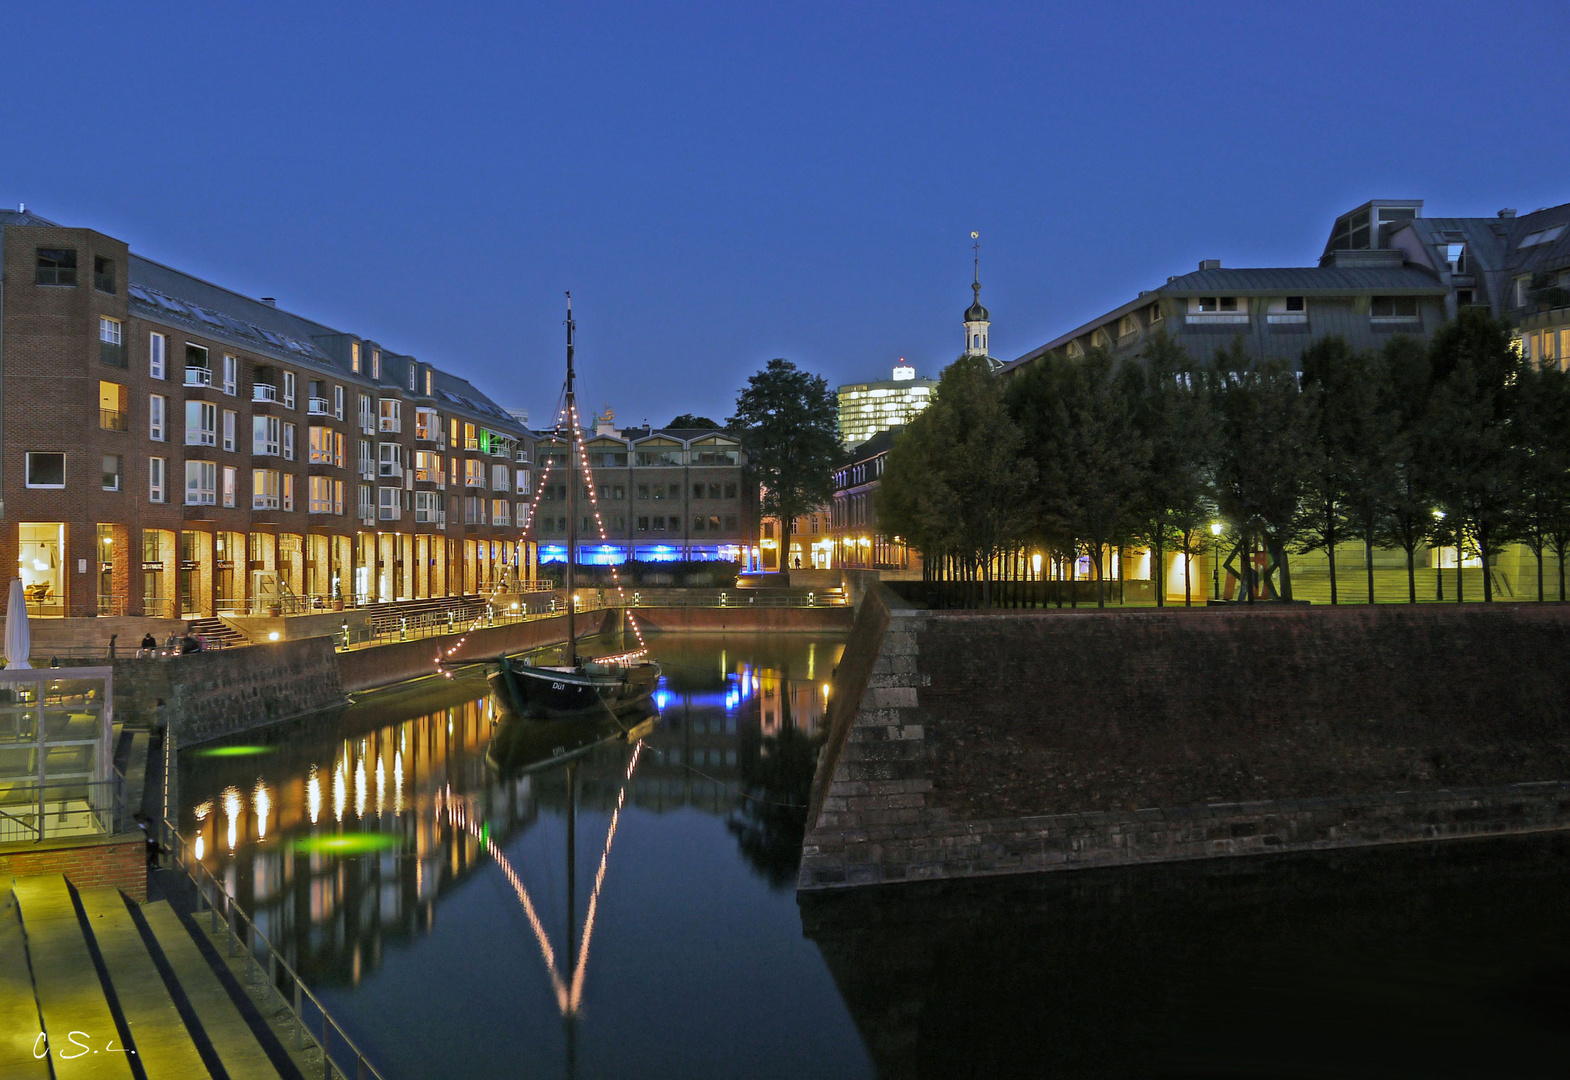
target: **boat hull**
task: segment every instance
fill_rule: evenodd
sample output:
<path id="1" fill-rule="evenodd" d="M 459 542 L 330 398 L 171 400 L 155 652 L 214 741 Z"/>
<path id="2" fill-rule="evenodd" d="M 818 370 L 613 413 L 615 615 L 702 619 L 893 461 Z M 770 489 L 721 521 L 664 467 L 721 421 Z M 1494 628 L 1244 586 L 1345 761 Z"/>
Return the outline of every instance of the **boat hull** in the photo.
<path id="1" fill-rule="evenodd" d="M 505 658 L 487 675 L 493 690 L 504 706 L 518 716 L 569 716 L 609 712 L 614 716 L 629 711 L 652 698 L 661 670 L 656 663 L 608 667 L 603 673 L 582 668 L 538 667 Z"/>

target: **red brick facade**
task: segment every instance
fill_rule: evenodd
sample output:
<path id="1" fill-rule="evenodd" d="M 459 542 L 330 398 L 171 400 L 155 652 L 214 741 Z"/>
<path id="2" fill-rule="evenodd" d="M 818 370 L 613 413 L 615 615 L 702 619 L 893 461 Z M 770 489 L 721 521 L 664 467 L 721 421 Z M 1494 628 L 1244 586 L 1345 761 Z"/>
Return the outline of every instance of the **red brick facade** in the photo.
<path id="1" fill-rule="evenodd" d="M 80 890 L 112 887 L 119 889 L 136 902 L 143 903 L 147 898 L 146 840 L 143 834 L 139 832 L 81 842 L 49 841 L 38 844 L 12 844 L 0 846 L 0 882 L 22 877 L 61 873 Z"/>

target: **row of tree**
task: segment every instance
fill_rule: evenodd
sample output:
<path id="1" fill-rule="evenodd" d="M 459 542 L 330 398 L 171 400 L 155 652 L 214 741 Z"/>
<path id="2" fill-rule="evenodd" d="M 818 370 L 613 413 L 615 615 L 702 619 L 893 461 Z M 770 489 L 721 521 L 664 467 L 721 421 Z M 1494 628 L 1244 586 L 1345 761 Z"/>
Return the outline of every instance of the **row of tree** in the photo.
<path id="1" fill-rule="evenodd" d="M 1099 348 L 1075 359 L 1049 354 L 1005 383 L 989 373 L 984 361 L 963 358 L 945 370 L 929 408 L 907 427 L 889 454 L 876 506 L 881 528 L 921 549 L 929 565 L 978 580 L 983 604 L 999 568 L 1018 566 L 1020 551 L 1045 550 L 1068 560 L 1088 553 L 1096 580 L 1104 583 L 1106 552 L 1129 546 L 1149 548 L 1158 604 L 1166 593 L 1160 570 L 1172 550 L 1191 560 L 1216 520 L 1224 521 L 1239 553 L 1243 594 L 1292 598 L 1289 554 L 1319 549 L 1328 555 L 1332 603 L 1339 598 L 1335 561 L 1338 545 L 1361 542 L 1368 600 L 1373 602 L 1373 548 L 1402 549 L 1406 556 L 1409 601 L 1416 602 L 1416 554 L 1425 545 L 1457 547 L 1481 557 L 1485 601 L 1493 599 L 1490 566 L 1506 543 L 1525 542 L 1537 556 L 1538 594 L 1542 598 L 1545 553 L 1557 555 L 1560 599 L 1565 597 L 1564 559 L 1570 540 L 1570 375 L 1522 362 L 1508 325 L 1479 310 L 1465 309 L 1426 343 L 1402 335 L 1379 350 L 1353 351 L 1342 338 L 1323 338 L 1304 350 L 1298 365 L 1250 357 L 1240 339 L 1207 361 L 1194 358 L 1164 334 L 1154 337 L 1134 362 L 1118 362 Z M 1255 551 L 1265 553 L 1263 573 L 1256 569 Z"/>

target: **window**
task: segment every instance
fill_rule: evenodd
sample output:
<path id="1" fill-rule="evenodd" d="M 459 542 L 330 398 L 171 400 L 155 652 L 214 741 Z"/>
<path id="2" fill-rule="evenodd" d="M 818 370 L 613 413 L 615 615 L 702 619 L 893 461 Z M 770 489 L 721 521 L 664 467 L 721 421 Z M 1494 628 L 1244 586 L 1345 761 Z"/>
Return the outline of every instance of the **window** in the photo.
<path id="1" fill-rule="evenodd" d="M 155 379 L 166 379 L 166 336 L 160 333 L 150 333 L 149 338 L 149 360 L 150 376 Z"/>
<path id="2" fill-rule="evenodd" d="M 237 450 L 237 413 L 233 410 L 223 410 L 222 437 L 222 448 L 226 451 L 233 452 Z"/>
<path id="3" fill-rule="evenodd" d="M 1139 328 L 1139 324 L 1137 318 L 1132 315 L 1126 315 L 1120 321 L 1118 330 L 1119 336 L 1126 336 L 1136 333 Z"/>
<path id="4" fill-rule="evenodd" d="M 222 389 L 225 394 L 232 396 L 237 395 L 238 379 L 238 359 L 231 355 L 224 355 L 222 361 Z"/>
<path id="5" fill-rule="evenodd" d="M 361 370 L 361 346 L 359 342 L 350 342 L 350 364 L 352 373 L 359 373 Z"/>
<path id="6" fill-rule="evenodd" d="M 397 443 L 385 443 L 378 444 L 379 476 L 402 478 L 401 459 L 401 446 Z"/>
<path id="7" fill-rule="evenodd" d="M 714 500 L 721 498 L 721 485 L 717 483 L 710 483 L 708 486 L 708 498 Z"/>
<path id="8" fill-rule="evenodd" d="M 1453 274 L 1463 274 L 1467 273 L 1464 243 L 1449 243 L 1443 246 L 1448 271 Z"/>
<path id="9" fill-rule="evenodd" d="M 337 514 L 342 512 L 342 481 L 334 481 L 330 478 L 321 476 L 310 476 L 308 480 L 308 512 L 316 514 Z"/>
<path id="10" fill-rule="evenodd" d="M 116 293 L 116 283 L 115 264 L 112 259 L 102 256 L 94 256 L 94 286 L 96 290 L 110 294 Z"/>
<path id="11" fill-rule="evenodd" d="M 1237 297 L 1202 297 L 1197 300 L 1199 312 L 1220 313 L 1238 312 Z"/>
<path id="12" fill-rule="evenodd" d="M 37 248 L 36 253 L 35 284 L 40 285 L 76 286 L 77 282 L 77 252 L 73 249 Z"/>
<path id="13" fill-rule="evenodd" d="M 705 492 L 705 486 L 702 484 L 694 484 L 692 497 L 696 500 L 704 498 Z"/>
<path id="14" fill-rule="evenodd" d="M 126 388 L 115 382 L 99 381 L 100 429 L 114 431 L 128 431 L 127 403 Z"/>
<path id="15" fill-rule="evenodd" d="M 166 501 L 165 487 L 166 481 L 166 459 L 162 457 L 151 457 L 149 461 L 149 502 L 160 504 Z"/>
<path id="16" fill-rule="evenodd" d="M 464 459 L 464 482 L 466 487 L 485 487 L 484 462 L 474 459 Z"/>
<path id="17" fill-rule="evenodd" d="M 336 419 L 341 421 L 344 417 L 345 401 L 345 390 L 343 386 L 339 385 L 335 385 L 333 399 L 333 413 Z"/>
<path id="18" fill-rule="evenodd" d="M 515 507 L 516 515 L 514 520 L 516 525 L 520 528 L 528 528 L 530 524 L 530 508 L 528 503 L 522 502 L 518 502 Z"/>
<path id="19" fill-rule="evenodd" d="M 693 518 L 693 532 L 697 532 L 704 531 L 706 518 L 700 515 Z"/>
<path id="20" fill-rule="evenodd" d="M 401 508 L 400 489 L 393 487 L 379 487 L 378 492 L 378 518 L 383 521 L 398 520 L 401 516 Z"/>
<path id="21" fill-rule="evenodd" d="M 510 501 L 502 499 L 492 499 L 491 522 L 497 525 L 506 525 L 510 523 Z"/>
<path id="22" fill-rule="evenodd" d="M 185 505 L 212 505 L 216 504 L 217 486 L 217 466 L 215 462 L 189 460 L 185 462 L 186 482 Z"/>
<path id="23" fill-rule="evenodd" d="M 278 456 L 280 452 L 281 434 L 281 422 L 279 418 L 266 416 L 253 416 L 253 455 Z"/>
<path id="24" fill-rule="evenodd" d="M 1458 289 L 1456 292 L 1456 302 L 1458 307 L 1465 307 L 1472 306 L 1474 302 L 1474 290 L 1470 289 Z"/>
<path id="25" fill-rule="evenodd" d="M 363 520 L 373 520 L 376 516 L 374 496 L 374 488 L 370 485 L 363 484 L 358 486 L 357 509 L 359 518 Z"/>
<path id="26" fill-rule="evenodd" d="M 681 485 L 677 483 L 671 483 L 669 486 L 669 498 L 673 500 L 679 500 L 681 497 Z"/>
<path id="27" fill-rule="evenodd" d="M 212 382 L 208 349 L 187 342 L 185 349 L 185 368 L 184 383 L 188 386 L 210 386 Z"/>
<path id="28" fill-rule="evenodd" d="M 279 505 L 280 491 L 280 475 L 277 470 L 263 469 L 253 469 L 253 509 L 277 509 Z"/>
<path id="29" fill-rule="evenodd" d="M 164 395 L 152 394 L 149 398 L 149 438 L 153 441 L 166 441 L 166 410 L 167 400 Z"/>
<path id="30" fill-rule="evenodd" d="M 223 466 L 222 472 L 221 506 L 233 508 L 237 506 L 237 469 L 232 466 Z"/>
<path id="31" fill-rule="evenodd" d="M 1371 317 L 1375 319 L 1414 320 L 1418 318 L 1418 300 L 1414 297 L 1372 297 L 1370 308 Z"/>
<path id="32" fill-rule="evenodd" d="M 411 360 L 408 367 L 408 389 L 414 392 L 417 388 L 417 365 Z"/>
<path id="33" fill-rule="evenodd" d="M 1523 237 L 1518 245 L 1518 249 L 1550 243 L 1559 238 L 1563 233 L 1566 227 L 1565 225 L 1560 225 L 1531 233 Z"/>
<path id="34" fill-rule="evenodd" d="M 121 457 L 117 455 L 103 455 L 102 460 L 102 488 L 106 491 L 121 491 Z"/>
<path id="35" fill-rule="evenodd" d="M 369 395 L 362 393 L 358 395 L 359 401 L 359 420 L 361 431 L 368 433 L 376 430 L 374 410 L 372 399 Z"/>
<path id="36" fill-rule="evenodd" d="M 296 404 L 296 377 L 294 372 L 284 371 L 283 376 L 283 403 L 286 408 L 294 408 Z"/>
<path id="37" fill-rule="evenodd" d="M 346 439 L 342 432 L 333 432 L 334 454 L 334 465 L 339 468 L 345 467 L 346 463 L 346 456 L 345 451 Z"/>
<path id="38" fill-rule="evenodd" d="M 99 319 L 100 351 L 100 359 L 102 363 L 117 367 L 123 368 L 128 367 L 124 349 L 122 333 L 123 328 L 120 320 L 102 315 Z"/>
<path id="39" fill-rule="evenodd" d="M 401 432 L 401 403 L 398 399 L 382 398 L 379 403 L 379 416 L 380 420 L 378 431 L 394 433 Z"/>
<path id="40" fill-rule="evenodd" d="M 284 460 L 295 460 L 295 436 L 296 426 L 292 423 L 283 423 L 282 428 L 282 447 Z"/>
<path id="41" fill-rule="evenodd" d="M 1523 276 L 1515 279 L 1514 284 L 1514 298 L 1513 307 L 1524 307 L 1528 304 L 1530 289 L 1530 276 Z"/>
<path id="42" fill-rule="evenodd" d="M 636 530 L 640 532 L 645 532 L 649 531 L 649 517 L 644 515 L 640 515 L 636 517 Z"/>
<path id="43" fill-rule="evenodd" d="M 1285 298 L 1285 310 L 1288 312 L 1304 312 L 1306 309 L 1305 298 L 1301 296 L 1289 296 Z"/>
<path id="44" fill-rule="evenodd" d="M 428 364 L 425 370 L 425 391 L 426 396 L 430 396 L 433 392 L 433 383 L 431 367 Z"/>
<path id="45" fill-rule="evenodd" d="M 334 465 L 333 440 L 334 432 L 330 428 L 312 425 L 308 429 L 308 459 L 310 464 Z"/>
<path id="46" fill-rule="evenodd" d="M 215 405 L 201 401 L 186 401 L 185 444 L 212 446 L 217 443 L 217 410 Z"/>
<path id="47" fill-rule="evenodd" d="M 282 477 L 282 509 L 286 511 L 292 511 L 294 507 L 294 475 L 285 473 Z"/>
<path id="48" fill-rule="evenodd" d="M 425 451 L 416 451 L 414 457 L 415 481 L 422 482 L 444 484 L 443 466 L 444 460 L 441 454 Z"/>
<path id="49" fill-rule="evenodd" d="M 371 358 L 371 379 L 380 381 L 381 375 L 380 354 L 379 350 L 373 348 Z"/>
<path id="50" fill-rule="evenodd" d="M 491 486 L 492 490 L 505 492 L 511 490 L 511 469 L 505 465 L 494 465 L 492 469 Z"/>
<path id="51" fill-rule="evenodd" d="M 463 424 L 464 434 L 463 448 L 470 450 L 480 450 L 480 445 L 476 425 L 469 423 Z"/>
<path id="52" fill-rule="evenodd" d="M 532 474 L 526 469 L 517 469 L 515 491 L 521 494 L 528 494 L 532 491 L 531 482 L 531 478 Z"/>
<path id="53" fill-rule="evenodd" d="M 727 515 L 724 519 L 724 527 L 727 532 L 735 533 L 738 529 L 738 518 L 734 515 Z"/>
<path id="54" fill-rule="evenodd" d="M 424 407 L 417 407 L 415 411 L 415 435 L 418 440 L 429 441 L 435 441 L 439 438 L 441 426 L 439 413 L 435 409 Z"/>

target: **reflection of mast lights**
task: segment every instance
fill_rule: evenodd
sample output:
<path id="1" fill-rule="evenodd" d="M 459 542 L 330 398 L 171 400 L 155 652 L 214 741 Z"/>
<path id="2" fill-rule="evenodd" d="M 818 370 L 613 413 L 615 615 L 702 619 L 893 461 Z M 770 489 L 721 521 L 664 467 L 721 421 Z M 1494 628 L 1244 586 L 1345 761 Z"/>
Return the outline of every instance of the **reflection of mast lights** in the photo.
<path id="1" fill-rule="evenodd" d="M 257 818 L 258 828 L 258 839 L 264 839 L 266 834 L 268 818 L 270 813 L 270 795 L 263 781 L 258 779 L 253 792 L 253 804 Z"/>
<path id="2" fill-rule="evenodd" d="M 318 823 L 322 802 L 322 792 L 317 767 L 313 764 L 310 768 L 307 786 L 307 798 L 309 821 L 314 825 Z"/>
<path id="3" fill-rule="evenodd" d="M 637 765 L 643 745 L 641 738 L 636 745 L 619 792 L 616 807 L 612 815 L 587 911 L 576 969 L 573 974 L 572 989 L 570 1004 L 571 1012 L 576 1013 L 580 1005 L 586 967 L 597 910 L 597 903 L 606 873 L 609 852 L 619 824 L 619 817 L 625 801 L 627 786 Z"/>
<path id="4" fill-rule="evenodd" d="M 243 809 L 243 805 L 238 788 L 231 785 L 222 794 L 224 808 L 227 819 L 227 840 L 229 851 L 233 852 L 237 842 L 238 820 Z"/>

